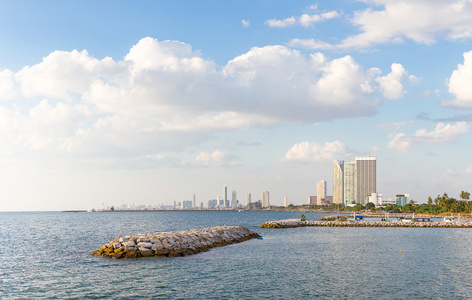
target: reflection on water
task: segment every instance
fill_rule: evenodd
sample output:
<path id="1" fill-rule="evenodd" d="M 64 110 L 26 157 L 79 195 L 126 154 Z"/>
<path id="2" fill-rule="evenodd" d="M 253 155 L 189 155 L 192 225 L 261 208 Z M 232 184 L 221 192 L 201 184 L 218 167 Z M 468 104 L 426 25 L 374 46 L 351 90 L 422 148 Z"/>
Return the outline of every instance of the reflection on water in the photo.
<path id="1" fill-rule="evenodd" d="M 407 298 L 438 298 L 449 299 L 468 298 L 472 287 L 472 279 L 468 269 L 469 257 L 472 252 L 471 229 L 427 228 L 347 228 L 313 227 L 282 229 L 258 229 L 258 225 L 270 220 L 298 218 L 300 213 L 256 212 L 137 212 L 133 213 L 0 213 L 0 298 L 21 299 L 38 297 L 47 298 L 130 298 L 134 297 L 186 299 L 191 298 L 211 299 L 232 298 L 294 299 L 305 298 Z M 120 235 L 150 232 L 183 230 L 217 225 L 242 225 L 260 233 L 265 238 L 218 248 L 193 256 L 174 258 L 127 260 L 113 260 L 89 256 L 92 251 Z M 308 221 L 320 218 L 322 214 L 306 213 Z"/>

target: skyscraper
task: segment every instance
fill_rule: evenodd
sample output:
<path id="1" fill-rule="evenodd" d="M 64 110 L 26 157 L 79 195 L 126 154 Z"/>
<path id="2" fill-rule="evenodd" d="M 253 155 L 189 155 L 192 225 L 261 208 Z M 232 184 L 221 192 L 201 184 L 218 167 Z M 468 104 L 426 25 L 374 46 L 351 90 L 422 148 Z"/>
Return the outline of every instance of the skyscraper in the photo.
<path id="1" fill-rule="evenodd" d="M 351 162 L 349 163 L 345 163 L 344 166 L 344 180 L 343 178 L 344 186 L 343 191 L 344 195 L 343 204 L 345 205 L 352 204 L 356 203 L 356 164 L 355 162 Z"/>
<path id="2" fill-rule="evenodd" d="M 269 192 L 268 191 L 264 191 L 266 192 L 263 192 L 261 197 L 262 199 L 262 207 L 265 208 L 270 206 Z"/>
<path id="3" fill-rule="evenodd" d="M 284 206 L 287 208 L 288 207 L 290 203 L 289 204 L 289 200 L 288 196 L 285 196 L 284 199 Z"/>
<path id="4" fill-rule="evenodd" d="M 226 207 L 227 205 L 228 200 L 227 191 L 227 187 L 225 184 L 224 189 L 224 197 L 222 205 L 222 207 Z"/>
<path id="5" fill-rule="evenodd" d="M 322 180 L 317 182 L 317 196 L 316 205 L 323 205 L 323 200 L 326 198 L 327 194 L 327 184 L 325 180 Z"/>
<path id="6" fill-rule="evenodd" d="M 367 204 L 367 197 L 372 194 L 376 192 L 376 159 L 373 155 L 368 157 L 356 157 L 356 192 L 357 196 L 356 203 Z"/>
<path id="7" fill-rule="evenodd" d="M 248 193 L 246 196 L 246 207 L 248 207 L 251 202 L 251 193 Z"/>
<path id="8" fill-rule="evenodd" d="M 333 203 L 338 204 L 339 204 L 343 203 L 344 197 L 344 180 L 343 176 L 344 170 L 344 161 L 340 160 L 335 160 L 333 164 Z"/>

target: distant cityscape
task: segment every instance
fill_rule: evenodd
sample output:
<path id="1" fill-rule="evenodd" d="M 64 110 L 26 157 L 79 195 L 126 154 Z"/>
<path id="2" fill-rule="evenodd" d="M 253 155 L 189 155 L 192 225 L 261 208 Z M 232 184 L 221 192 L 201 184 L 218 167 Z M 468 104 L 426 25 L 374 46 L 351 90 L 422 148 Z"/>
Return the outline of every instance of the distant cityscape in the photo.
<path id="1" fill-rule="evenodd" d="M 315 206 L 329 206 L 334 204 L 342 206 L 351 207 L 360 204 L 365 205 L 372 202 L 376 207 L 392 204 L 399 206 L 405 206 L 409 201 L 410 195 L 406 193 L 396 195 L 395 198 L 384 199 L 382 193 L 377 192 L 376 185 L 376 156 L 368 156 L 366 157 L 356 157 L 354 161 L 345 163 L 342 159 L 333 161 L 333 195 L 328 197 L 327 188 L 327 181 L 321 180 L 316 183 L 316 195 L 308 197 L 307 205 Z M 256 201 L 253 201 L 251 192 L 246 194 L 244 203 L 238 200 L 236 190 L 231 190 L 231 200 L 228 194 L 228 186 L 224 185 L 222 196 L 218 195 L 215 199 L 211 199 L 197 204 L 196 194 L 193 194 L 192 200 L 187 200 L 173 201 L 172 203 L 152 205 L 136 205 L 133 203 L 122 203 L 121 206 L 110 206 L 103 204 L 101 210 L 216 210 L 229 210 L 246 209 L 250 210 L 261 209 L 271 209 L 277 207 L 270 204 L 270 191 L 265 191 L 261 193 L 261 198 Z M 288 208 L 291 204 L 288 196 L 284 196 L 284 207 Z"/>

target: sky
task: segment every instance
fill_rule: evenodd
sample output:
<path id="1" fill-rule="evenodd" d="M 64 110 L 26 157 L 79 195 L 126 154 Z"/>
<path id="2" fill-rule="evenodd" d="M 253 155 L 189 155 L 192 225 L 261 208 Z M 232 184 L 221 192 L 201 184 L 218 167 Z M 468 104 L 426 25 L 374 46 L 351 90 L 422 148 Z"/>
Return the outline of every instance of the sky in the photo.
<path id="1" fill-rule="evenodd" d="M 263 0 L 259 1 L 4 1 L 0 2 L 0 211 L 58 210 L 100 208 L 125 203 L 152 205 L 196 198 L 198 203 L 223 196 L 223 185 L 237 192 L 238 200 L 244 204 L 248 191 L 256 202 L 264 191 L 270 191 L 270 204 L 283 205 L 284 195 L 294 204 L 305 204 L 310 195 L 316 195 L 316 181 L 328 181 L 328 194 L 332 195 L 332 160 L 352 161 L 357 157 L 374 155 L 377 160 L 377 191 L 387 199 L 406 192 L 418 204 L 445 192 L 458 199 L 462 190 L 472 191 L 472 161 L 469 156 L 472 143 L 472 0 L 364 0 L 298 1 Z"/>

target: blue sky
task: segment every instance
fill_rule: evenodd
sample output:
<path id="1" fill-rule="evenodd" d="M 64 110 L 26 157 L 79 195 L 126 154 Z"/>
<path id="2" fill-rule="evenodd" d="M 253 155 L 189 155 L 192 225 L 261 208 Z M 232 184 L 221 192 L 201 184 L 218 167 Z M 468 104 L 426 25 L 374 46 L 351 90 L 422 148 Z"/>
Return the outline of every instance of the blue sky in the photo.
<path id="1" fill-rule="evenodd" d="M 377 189 L 387 199 L 406 192 L 419 203 L 444 192 L 457 197 L 462 190 L 471 190 L 472 163 L 470 159 L 472 106 L 472 1 L 380 0 L 339 0 L 335 1 L 139 1 L 16 1 L 2 3 L 0 7 L 0 188 L 1 210 L 50 210 L 100 208 L 102 204 L 115 205 L 129 203 L 152 205 L 190 199 L 196 194 L 198 203 L 221 196 L 224 184 L 237 192 L 239 201 L 245 202 L 245 194 L 251 192 L 256 201 L 265 190 L 271 191 L 271 203 L 281 205 L 285 195 L 295 204 L 306 203 L 308 196 L 316 194 L 316 181 L 326 180 L 331 191 L 333 159 L 351 161 L 357 156 L 375 155 L 377 159 Z"/>

